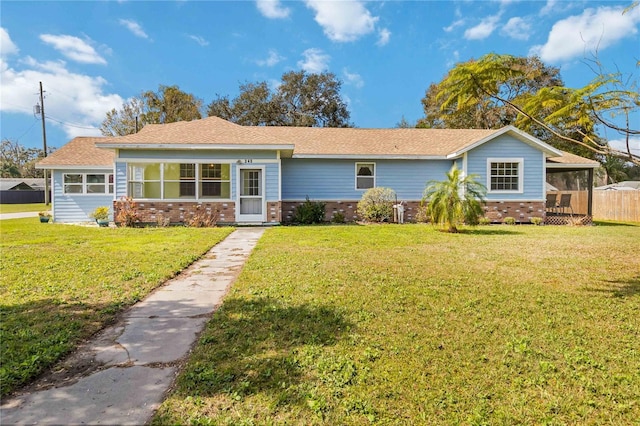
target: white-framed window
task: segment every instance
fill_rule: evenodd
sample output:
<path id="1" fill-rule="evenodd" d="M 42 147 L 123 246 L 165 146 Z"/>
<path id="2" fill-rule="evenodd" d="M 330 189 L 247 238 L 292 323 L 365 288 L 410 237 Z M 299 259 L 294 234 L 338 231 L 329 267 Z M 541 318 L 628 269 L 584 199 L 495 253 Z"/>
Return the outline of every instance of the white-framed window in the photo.
<path id="1" fill-rule="evenodd" d="M 128 167 L 128 194 L 134 198 L 159 199 L 229 199 L 231 192 L 230 164 L 208 163 L 130 163 Z"/>
<path id="2" fill-rule="evenodd" d="M 230 190 L 231 186 L 230 169 L 230 164 L 200 164 L 200 178 L 198 184 L 200 198 L 230 198 L 231 195 Z"/>
<path id="3" fill-rule="evenodd" d="M 114 190 L 114 175 L 110 173 L 65 173 L 63 176 L 63 194 L 113 194 Z"/>
<path id="4" fill-rule="evenodd" d="M 375 163 L 369 162 L 355 163 L 355 186 L 356 190 L 364 190 L 376 187 L 375 186 L 376 178 L 376 167 Z"/>
<path id="5" fill-rule="evenodd" d="M 523 168 L 524 160 L 521 158 L 487 158 L 487 187 L 489 192 L 516 193 L 523 193 Z"/>

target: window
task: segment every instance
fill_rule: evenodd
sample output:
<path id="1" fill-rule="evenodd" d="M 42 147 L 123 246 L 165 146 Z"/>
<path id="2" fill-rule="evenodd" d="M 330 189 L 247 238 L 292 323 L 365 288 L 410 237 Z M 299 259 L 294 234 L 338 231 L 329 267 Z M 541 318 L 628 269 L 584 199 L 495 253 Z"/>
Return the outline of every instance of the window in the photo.
<path id="1" fill-rule="evenodd" d="M 128 194 L 134 198 L 161 198 L 161 165 L 158 163 L 150 163 L 146 164 L 129 164 L 128 173 Z"/>
<path id="2" fill-rule="evenodd" d="M 63 174 L 63 192 L 66 194 L 111 194 L 114 192 L 113 179 L 113 174 Z"/>
<path id="3" fill-rule="evenodd" d="M 522 192 L 522 169 L 523 159 L 488 159 L 488 166 L 489 170 L 488 175 L 489 181 L 488 187 L 491 192 Z"/>
<path id="4" fill-rule="evenodd" d="M 375 187 L 375 163 L 356 163 L 356 189 L 360 190 L 363 189 L 367 189 Z"/>
<path id="5" fill-rule="evenodd" d="M 129 167 L 128 181 L 129 195 L 135 198 L 162 199 L 196 199 L 207 198 L 230 199 L 230 164 L 167 163 L 151 163 L 147 164 L 131 163 Z"/>
<path id="6" fill-rule="evenodd" d="M 230 164 L 200 164 L 200 171 L 199 194 L 200 198 L 230 198 Z"/>
<path id="7" fill-rule="evenodd" d="M 83 193 L 83 174 L 65 174 L 63 178 L 64 186 L 64 194 L 72 194 Z"/>

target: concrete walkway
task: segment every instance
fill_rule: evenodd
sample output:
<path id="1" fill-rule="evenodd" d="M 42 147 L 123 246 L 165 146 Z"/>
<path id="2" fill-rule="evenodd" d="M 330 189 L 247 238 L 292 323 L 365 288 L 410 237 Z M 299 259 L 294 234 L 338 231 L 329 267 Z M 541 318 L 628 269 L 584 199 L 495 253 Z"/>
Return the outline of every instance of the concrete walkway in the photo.
<path id="1" fill-rule="evenodd" d="M 25 218 L 30 217 L 38 217 L 38 212 L 20 212 L 16 213 L 0 213 L 0 220 L 9 219 Z"/>
<path id="2" fill-rule="evenodd" d="M 248 256 L 263 233 L 265 228 L 239 228 L 183 272 L 126 312 L 118 323 L 106 329 L 69 359 L 69 364 L 93 365 L 88 371 L 68 383 L 47 388 L 46 383 L 41 384 L 42 389 L 4 401 L 0 409 L 0 424 L 97 424 L 140 425 L 147 422 L 163 400 L 178 371 L 178 366 L 189 352 L 197 337 L 237 276 Z"/>

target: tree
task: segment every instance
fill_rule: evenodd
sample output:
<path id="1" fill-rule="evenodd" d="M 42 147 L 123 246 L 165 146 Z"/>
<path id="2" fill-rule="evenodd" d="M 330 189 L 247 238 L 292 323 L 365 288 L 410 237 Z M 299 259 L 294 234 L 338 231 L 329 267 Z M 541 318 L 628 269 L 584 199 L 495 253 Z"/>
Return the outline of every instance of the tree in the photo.
<path id="1" fill-rule="evenodd" d="M 103 136 L 121 136 L 135 133 L 147 124 L 160 124 L 181 121 L 189 121 L 202 118 L 201 111 L 203 102 L 192 94 L 181 91 L 178 86 L 168 86 L 160 85 L 157 92 L 146 91 L 124 103 L 120 110 L 113 109 L 108 112 L 100 127 Z"/>
<path id="2" fill-rule="evenodd" d="M 143 92 L 142 96 L 146 109 L 143 115 L 145 123 L 158 123 L 162 124 L 183 121 L 189 121 L 202 118 L 201 111 L 203 102 L 192 94 L 181 91 L 178 86 L 168 86 L 160 85 L 157 92 L 149 91 Z"/>
<path id="3" fill-rule="evenodd" d="M 456 65 L 440 83 L 430 85 L 422 101 L 425 117 L 418 122 L 418 127 L 435 128 L 482 128 L 495 129 L 514 123 L 518 114 L 502 103 L 495 100 L 473 81 L 470 76 L 480 73 L 486 76 L 486 85 L 494 92 L 499 93 L 506 99 L 515 100 L 528 94 L 536 93 L 541 88 L 562 85 L 559 68 L 546 66 L 538 57 L 518 57 L 490 54 L 481 58 Z"/>
<path id="4" fill-rule="evenodd" d="M 326 72 L 318 74 L 308 74 L 304 71 L 291 71 L 282 75 L 282 83 L 273 92 L 266 82 L 246 83 L 240 86 L 240 92 L 239 96 L 230 101 L 228 97 L 219 95 L 208 105 L 207 112 L 208 116 L 217 116 L 242 125 L 250 125 L 318 127 L 350 127 L 349 119 L 350 114 L 345 103 L 340 96 L 341 83 L 334 74 Z"/>
<path id="5" fill-rule="evenodd" d="M 457 226 L 463 223 L 472 224 L 477 224 L 479 217 L 483 215 L 483 206 L 486 193 L 486 187 L 477 181 L 477 174 L 465 176 L 455 163 L 446 175 L 447 179 L 443 181 L 437 181 L 433 180 L 428 182 L 423 194 L 423 202 L 427 202 L 427 213 L 430 217 L 432 222 L 447 228 L 447 232 L 458 233 Z"/>
<path id="6" fill-rule="evenodd" d="M 26 178 L 39 178 L 43 177 L 43 171 L 35 168 L 35 164 L 44 157 L 43 150 L 35 148 L 27 148 L 16 141 L 8 139 L 2 139 L 0 146 L 0 154 L 1 162 L 0 171 L 3 178 L 19 177 Z"/>
<path id="7" fill-rule="evenodd" d="M 146 124 L 142 119 L 144 116 L 144 104 L 143 99 L 135 97 L 124 103 L 120 110 L 113 109 L 107 113 L 107 116 L 100 126 L 100 130 L 103 136 L 122 136 L 135 133 Z"/>
<path id="8" fill-rule="evenodd" d="M 605 73 L 602 68 L 596 70 L 597 75 L 587 86 L 577 89 L 567 88 L 560 84 L 545 84 L 532 90 L 512 91 L 513 83 L 530 77 L 529 70 L 518 65 L 518 59 L 508 55 L 488 54 L 479 60 L 458 64 L 437 87 L 437 93 L 424 97 L 438 102 L 441 114 L 439 118 L 447 125 L 455 126 L 460 116 L 472 123 L 470 127 L 492 127 L 497 123 L 514 125 L 553 145 L 580 155 L 601 159 L 608 155 L 622 158 L 635 164 L 640 164 L 640 156 L 631 152 L 628 145 L 630 135 L 640 135 L 640 130 L 630 129 L 628 116 L 640 110 L 640 95 L 633 80 L 626 82 L 619 73 Z M 627 140 L 627 150 L 614 149 L 597 135 L 597 125 L 602 125 L 625 136 Z M 622 116 L 627 118 L 627 126 L 618 126 L 604 117 Z M 428 116 L 422 121 L 425 127 L 438 122 Z M 424 112 L 433 114 L 435 108 L 431 107 Z M 507 86 L 500 82 L 510 82 Z M 522 87 L 519 82 L 515 87 Z"/>

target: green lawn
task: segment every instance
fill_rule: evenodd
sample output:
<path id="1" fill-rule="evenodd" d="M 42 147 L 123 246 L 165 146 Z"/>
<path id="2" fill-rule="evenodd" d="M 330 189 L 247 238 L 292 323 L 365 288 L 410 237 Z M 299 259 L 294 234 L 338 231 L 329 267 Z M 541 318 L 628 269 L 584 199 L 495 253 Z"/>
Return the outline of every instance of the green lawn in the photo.
<path id="1" fill-rule="evenodd" d="M 0 367 L 0 380 L 2 396 L 25 383 L 66 354 L 81 341 L 111 321 L 119 311 L 141 299 L 154 288 L 192 262 L 231 232 L 232 228 L 199 229 L 182 227 L 134 229 L 95 228 L 64 225 L 40 224 L 35 217 L 30 219 L 4 220 L 0 222 L 0 352 L 2 359 Z"/>
<path id="2" fill-rule="evenodd" d="M 35 203 L 33 204 L 0 204 L 0 213 L 7 213 L 30 212 L 35 212 L 46 211 L 51 210 L 51 205 L 47 206 L 43 203 Z"/>
<path id="3" fill-rule="evenodd" d="M 269 229 L 261 239 L 237 282 L 209 324 L 171 394 L 156 414 L 154 424 L 443 424 L 637 424 L 640 414 L 640 226 L 609 225 L 590 227 L 490 226 L 458 234 L 445 234 L 425 225 L 290 227 Z"/>

